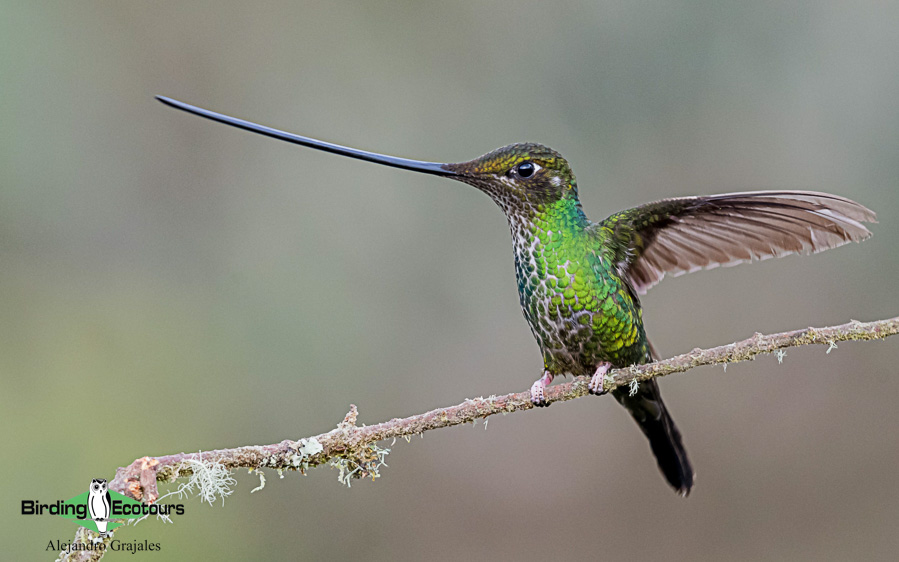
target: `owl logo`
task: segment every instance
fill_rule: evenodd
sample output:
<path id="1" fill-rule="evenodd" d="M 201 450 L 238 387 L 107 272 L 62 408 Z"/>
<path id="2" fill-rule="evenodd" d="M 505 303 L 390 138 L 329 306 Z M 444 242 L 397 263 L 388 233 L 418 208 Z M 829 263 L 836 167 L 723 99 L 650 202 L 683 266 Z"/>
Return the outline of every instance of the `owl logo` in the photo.
<path id="1" fill-rule="evenodd" d="M 108 536 L 107 529 L 108 520 L 111 510 L 111 502 L 106 479 L 93 479 L 90 485 L 88 499 L 88 508 L 92 519 L 95 523 L 99 532 L 104 537 Z"/>

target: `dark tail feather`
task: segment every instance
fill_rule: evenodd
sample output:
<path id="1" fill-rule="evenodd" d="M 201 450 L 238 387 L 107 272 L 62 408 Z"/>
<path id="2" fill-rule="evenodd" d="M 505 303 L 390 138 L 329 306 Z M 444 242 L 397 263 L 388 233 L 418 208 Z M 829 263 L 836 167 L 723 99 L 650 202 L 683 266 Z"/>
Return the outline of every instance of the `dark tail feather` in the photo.
<path id="1" fill-rule="evenodd" d="M 680 495 L 686 496 L 690 493 L 694 480 L 694 473 L 682 441 L 681 436 L 662 400 L 655 379 L 640 383 L 639 389 L 635 396 L 630 396 L 629 388 L 617 389 L 613 393 L 616 399 L 627 408 L 649 440 L 652 451 L 656 458 L 660 469 L 668 482 Z"/>

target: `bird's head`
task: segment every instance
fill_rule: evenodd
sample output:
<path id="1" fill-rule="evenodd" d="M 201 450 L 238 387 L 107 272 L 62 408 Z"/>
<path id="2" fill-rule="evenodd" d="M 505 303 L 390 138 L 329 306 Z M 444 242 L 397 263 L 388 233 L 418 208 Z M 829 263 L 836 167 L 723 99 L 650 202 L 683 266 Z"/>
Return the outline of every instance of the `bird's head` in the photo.
<path id="1" fill-rule="evenodd" d="M 577 187 L 575 178 L 567 161 L 556 151 L 546 146 L 534 143 L 519 143 L 500 148 L 468 162 L 442 165 L 453 174 L 448 176 L 471 185 L 486 193 L 498 203 L 507 214 L 523 207 L 535 207 L 552 203 L 564 198 L 577 198 Z"/>

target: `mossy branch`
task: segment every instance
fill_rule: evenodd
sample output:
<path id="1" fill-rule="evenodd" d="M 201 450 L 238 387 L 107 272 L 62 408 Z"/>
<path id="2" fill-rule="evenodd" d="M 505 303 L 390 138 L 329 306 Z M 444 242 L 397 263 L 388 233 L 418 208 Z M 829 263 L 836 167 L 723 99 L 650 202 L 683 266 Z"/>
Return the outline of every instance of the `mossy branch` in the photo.
<path id="1" fill-rule="evenodd" d="M 159 500 L 157 481 L 170 481 L 193 476 L 206 463 L 225 470 L 238 468 L 304 471 L 323 463 L 341 468 L 341 480 L 349 483 L 349 478 L 376 477 L 386 450 L 376 446 L 379 441 L 401 437 L 407 438 L 431 430 L 469 423 L 497 414 L 532 409 L 528 391 L 484 398 L 467 399 L 459 404 L 404 418 L 397 418 L 371 426 L 356 426 L 357 411 L 355 404 L 335 430 L 295 441 L 287 440 L 274 444 L 224 449 L 205 452 L 140 458 L 126 467 L 120 468 L 108 487 L 146 503 Z M 699 349 L 658 362 L 609 371 L 605 388 L 609 390 L 705 365 L 725 364 L 750 360 L 761 354 L 775 353 L 786 348 L 812 344 L 829 345 L 828 354 L 838 341 L 882 339 L 899 333 L 899 317 L 871 322 L 852 321 L 839 326 L 804 329 L 768 335 L 758 333 L 743 341 L 703 350 Z M 573 381 L 548 387 L 545 399 L 551 404 L 588 396 L 588 377 L 577 377 Z M 94 549 L 63 552 L 59 560 L 99 560 L 105 551 Z M 93 534 L 80 527 L 73 543 L 89 543 Z"/>

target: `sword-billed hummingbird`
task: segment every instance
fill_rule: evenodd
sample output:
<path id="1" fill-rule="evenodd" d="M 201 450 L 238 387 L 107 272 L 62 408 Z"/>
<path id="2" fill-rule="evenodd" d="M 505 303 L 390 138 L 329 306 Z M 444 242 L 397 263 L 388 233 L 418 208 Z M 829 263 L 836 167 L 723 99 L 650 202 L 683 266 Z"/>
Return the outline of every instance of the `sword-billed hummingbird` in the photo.
<path id="1" fill-rule="evenodd" d="M 810 254 L 868 238 L 871 233 L 861 222 L 875 222 L 876 214 L 858 203 L 836 195 L 806 191 L 761 191 L 666 199 L 617 213 L 596 224 L 588 220 L 581 207 L 575 177 L 567 161 L 557 151 L 535 143 L 512 144 L 462 164 L 423 162 L 362 151 L 296 135 L 213 112 L 160 96 L 160 102 L 216 121 L 300 145 L 389 166 L 451 178 L 470 185 L 490 196 L 502 208 L 511 230 L 520 306 L 543 355 L 543 374 L 529 389 L 535 406 L 547 406 L 543 390 L 558 374 L 591 375 L 588 387 L 592 394 L 603 394 L 606 370 L 651 362 L 656 357 L 644 331 L 639 297 L 665 276 L 796 253 Z M 666 480 L 681 496 L 690 493 L 695 476 L 678 431 L 661 398 L 656 380 L 641 383 L 635 393 L 626 388 L 613 391 L 615 398 L 628 409 L 648 439 Z"/>

